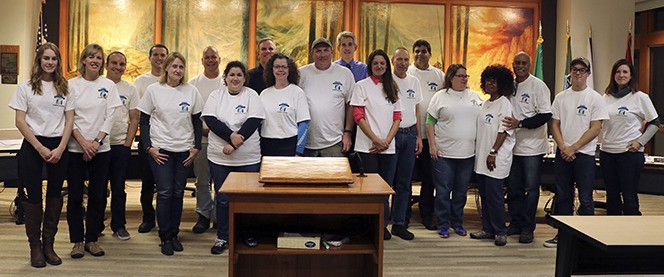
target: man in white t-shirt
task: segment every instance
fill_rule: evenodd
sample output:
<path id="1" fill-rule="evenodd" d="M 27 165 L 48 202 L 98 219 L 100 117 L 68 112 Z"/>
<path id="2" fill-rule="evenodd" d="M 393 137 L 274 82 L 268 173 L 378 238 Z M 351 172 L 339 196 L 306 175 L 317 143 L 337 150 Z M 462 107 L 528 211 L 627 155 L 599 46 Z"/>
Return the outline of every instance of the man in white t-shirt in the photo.
<path id="1" fill-rule="evenodd" d="M 506 181 L 507 185 L 508 208 L 510 215 L 511 221 L 507 231 L 507 236 L 519 234 L 519 243 L 531 243 L 533 239 L 533 233 L 536 225 L 535 220 L 539 198 L 540 176 L 543 157 L 548 148 L 547 137 L 547 123 L 551 117 L 551 108 L 550 91 L 543 81 L 530 74 L 531 58 L 526 52 L 519 52 L 514 57 L 512 66 L 515 76 L 515 94 L 509 99 L 514 109 L 514 115 L 505 117 L 502 125 L 508 130 L 515 129 L 515 135 L 516 143 L 513 149 L 513 160 L 510 173 Z"/>
<path id="2" fill-rule="evenodd" d="M 425 40 L 418 40 L 414 42 L 412 49 L 414 57 L 414 62 L 408 69 L 408 74 L 415 76 L 420 81 L 423 101 L 421 101 L 418 114 L 420 127 L 422 131 L 422 152 L 417 158 L 415 164 L 415 169 L 421 181 L 421 188 L 419 198 L 419 207 L 422 223 L 427 230 L 437 230 L 437 226 L 432 221 L 434 206 L 434 188 L 431 173 L 431 163 L 425 125 L 426 115 L 431 99 L 436 92 L 441 89 L 444 82 L 444 72 L 437 68 L 429 64 L 431 56 L 431 46 L 429 42 Z"/>
<path id="3" fill-rule="evenodd" d="M 551 128 L 553 137 L 558 147 L 555 160 L 556 192 L 556 197 L 553 214 L 558 215 L 573 215 L 574 190 L 575 184 L 578 189 L 580 206 L 576 212 L 580 215 L 594 215 L 593 191 L 596 165 L 595 160 L 597 137 L 601 130 L 602 120 L 609 119 L 604 100 L 600 94 L 587 86 L 586 82 L 591 70 L 589 61 L 582 57 L 572 60 L 570 67 L 572 86 L 557 94 L 552 105 L 552 111 Z M 545 242 L 544 247 L 557 247 L 557 236 Z"/>
<path id="4" fill-rule="evenodd" d="M 264 70 L 269 60 L 276 51 L 276 45 L 271 38 L 266 38 L 259 41 L 257 45 L 258 45 L 257 53 L 259 61 L 259 65 L 253 68 L 248 71 L 249 78 L 248 82 L 247 87 L 251 88 L 256 91 L 259 95 L 267 87 L 265 80 L 263 76 Z"/>
<path id="5" fill-rule="evenodd" d="M 154 178 L 148 160 L 148 156 L 146 152 L 142 150 L 144 148 L 140 139 L 138 148 L 142 187 L 141 188 L 141 194 L 140 198 L 143 214 L 142 222 L 139 226 L 138 233 L 147 233 L 155 227 L 155 210 L 152 204 L 154 195 L 155 183 Z M 134 84 L 141 98 L 147 87 L 152 84 L 157 83 L 162 73 L 162 65 L 169 51 L 165 45 L 161 44 L 154 44 L 149 51 L 149 58 L 151 66 L 151 71 L 144 74 L 135 79 Z"/>
<path id="6" fill-rule="evenodd" d="M 191 230 L 195 233 L 204 233 L 210 226 L 210 219 L 213 218 L 213 204 L 211 191 L 210 174 L 207 156 L 208 138 L 209 128 L 203 123 L 201 149 L 194 161 L 194 170 L 196 177 L 196 208 L 195 210 L 198 215 L 198 220 Z M 204 49 L 201 61 L 204 68 L 204 72 L 191 79 L 189 83 L 197 88 L 201 96 L 204 103 L 212 92 L 220 88 L 223 82 L 223 76 L 220 72 L 220 59 L 217 48 L 209 46 Z"/>
<path id="7" fill-rule="evenodd" d="M 349 101 L 355 83 L 353 75 L 350 70 L 345 67 L 332 63 L 332 44 L 327 38 L 318 38 L 312 43 L 311 52 L 314 62 L 299 68 L 301 76 L 299 85 L 306 94 L 309 106 L 311 119 L 304 155 L 311 157 L 343 157 L 343 153 L 349 150 L 352 142 L 351 135 L 354 125 L 352 111 Z"/>

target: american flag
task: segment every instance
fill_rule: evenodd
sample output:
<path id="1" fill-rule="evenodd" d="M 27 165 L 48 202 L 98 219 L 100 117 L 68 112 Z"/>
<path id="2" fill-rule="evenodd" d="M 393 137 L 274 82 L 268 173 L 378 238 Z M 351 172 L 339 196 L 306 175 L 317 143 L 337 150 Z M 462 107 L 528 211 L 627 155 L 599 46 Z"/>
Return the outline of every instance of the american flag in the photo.
<path id="1" fill-rule="evenodd" d="M 47 24 L 44 19 L 44 16 L 43 11 L 46 1 L 47 0 L 42 0 L 39 16 L 38 22 L 38 26 L 36 42 L 36 49 L 39 49 L 42 45 L 44 43 L 48 41 L 48 29 Z"/>

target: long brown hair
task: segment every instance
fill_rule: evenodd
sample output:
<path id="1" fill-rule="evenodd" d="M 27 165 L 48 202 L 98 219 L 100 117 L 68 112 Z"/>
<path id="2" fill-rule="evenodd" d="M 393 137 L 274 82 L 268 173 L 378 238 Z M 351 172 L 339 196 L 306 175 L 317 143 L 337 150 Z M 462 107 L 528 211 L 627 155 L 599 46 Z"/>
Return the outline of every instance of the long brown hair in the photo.
<path id="1" fill-rule="evenodd" d="M 392 103 L 396 103 L 398 99 L 398 87 L 396 83 L 393 78 L 392 73 L 390 60 L 387 54 L 381 49 L 378 49 L 371 52 L 367 60 L 367 69 L 369 76 L 373 75 L 372 68 L 371 64 L 376 56 L 381 56 L 385 59 L 386 63 L 386 70 L 382 77 L 383 85 L 383 89 L 388 99 Z"/>
<path id="2" fill-rule="evenodd" d="M 615 75 L 618 69 L 621 65 L 625 65 L 629 68 L 630 74 L 630 79 L 628 84 L 631 88 L 631 92 L 634 93 L 638 91 L 638 79 L 635 75 L 635 69 L 632 63 L 625 59 L 620 59 L 615 62 L 613 66 L 611 71 L 611 75 L 609 84 L 605 90 L 606 94 L 612 95 L 620 90 L 619 86 L 615 80 Z"/>
<path id="3" fill-rule="evenodd" d="M 43 94 L 42 89 L 42 76 L 44 72 L 41 66 L 41 60 L 46 50 L 50 50 L 54 51 L 58 62 L 55 70 L 53 74 L 53 82 L 58 96 L 64 96 L 68 95 L 68 83 L 63 75 L 61 55 L 58 47 L 54 43 L 46 42 L 37 50 L 31 71 L 29 83 L 31 86 L 34 94 L 41 95 Z"/>

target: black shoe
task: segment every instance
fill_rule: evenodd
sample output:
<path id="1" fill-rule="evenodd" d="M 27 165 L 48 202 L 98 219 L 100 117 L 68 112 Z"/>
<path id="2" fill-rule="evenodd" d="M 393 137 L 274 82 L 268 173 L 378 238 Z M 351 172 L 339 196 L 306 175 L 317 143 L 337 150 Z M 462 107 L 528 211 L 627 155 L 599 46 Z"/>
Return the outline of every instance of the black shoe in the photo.
<path id="1" fill-rule="evenodd" d="M 519 242 L 522 243 L 526 244 L 531 243 L 533 242 L 534 236 L 533 232 L 525 231 L 521 233 L 519 237 Z"/>
<path id="2" fill-rule="evenodd" d="M 391 233 L 394 235 L 399 237 L 404 240 L 412 240 L 414 239 L 414 235 L 413 233 L 408 231 L 406 227 L 402 225 L 394 225 L 393 224 Z"/>
<path id="3" fill-rule="evenodd" d="M 510 224 L 507 229 L 506 235 L 508 236 L 517 235 L 521 234 L 521 229 L 514 224 Z"/>
<path id="4" fill-rule="evenodd" d="M 175 237 L 171 240 L 172 244 L 173 251 L 179 252 L 183 251 L 183 246 L 177 237 Z"/>
<path id="5" fill-rule="evenodd" d="M 422 218 L 422 223 L 427 230 L 438 230 L 437 226 L 435 224 L 434 225 L 431 217 L 426 217 Z"/>
<path id="6" fill-rule="evenodd" d="M 388 229 L 387 228 L 386 226 L 384 229 L 384 240 L 390 240 L 392 236 Z"/>
<path id="7" fill-rule="evenodd" d="M 199 234 L 204 232 L 209 229 L 210 225 L 210 219 L 209 219 L 204 216 L 200 214 L 198 214 L 199 217 L 197 222 L 193 227 L 192 229 L 193 233 Z"/>
<path id="8" fill-rule="evenodd" d="M 505 246 L 507 242 L 507 236 L 505 235 L 496 235 L 495 238 L 494 244 L 497 246 Z"/>
<path id="9" fill-rule="evenodd" d="M 142 222 L 139 227 L 138 230 L 139 233 L 145 233 L 149 232 L 155 227 L 155 223 L 153 222 Z"/>
<path id="10" fill-rule="evenodd" d="M 170 256 L 174 254 L 173 243 L 172 245 L 172 240 L 166 240 L 161 243 L 161 253 L 164 255 Z"/>
<path id="11" fill-rule="evenodd" d="M 215 244 L 212 246 L 211 250 L 211 254 L 216 254 L 214 255 L 221 254 L 228 248 L 228 244 L 226 240 L 220 239 L 218 238 L 215 240 Z"/>

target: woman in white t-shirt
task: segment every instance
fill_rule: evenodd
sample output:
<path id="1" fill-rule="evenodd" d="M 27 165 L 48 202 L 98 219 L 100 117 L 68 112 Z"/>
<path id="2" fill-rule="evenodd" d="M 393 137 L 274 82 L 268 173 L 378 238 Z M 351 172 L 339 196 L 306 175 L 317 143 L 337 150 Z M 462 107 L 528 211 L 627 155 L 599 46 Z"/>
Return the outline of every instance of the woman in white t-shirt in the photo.
<path id="1" fill-rule="evenodd" d="M 401 107 L 398 96 L 398 87 L 393 78 L 391 67 L 388 56 L 384 51 L 379 49 L 372 52 L 367 59 L 369 77 L 358 82 L 352 92 L 350 104 L 353 108 L 354 118 L 359 127 L 355 142 L 355 151 L 361 155 L 364 171 L 378 173 L 391 187 L 396 169 L 395 148 L 394 138 L 398 130 L 401 119 Z M 386 196 L 385 203 L 384 239 L 390 239 L 391 235 L 386 226 L 389 222 L 390 212 L 388 201 Z"/>
<path id="2" fill-rule="evenodd" d="M 53 246 L 63 202 L 61 192 L 69 160 L 67 145 L 73 127 L 74 105 L 73 99 L 69 94 L 67 81 L 63 76 L 60 51 L 55 44 L 47 42 L 37 50 L 29 79 L 18 87 L 15 94 L 9 103 L 9 107 L 15 110 L 15 123 L 24 138 L 17 157 L 20 185 L 27 193 L 27 198 L 16 205 L 23 205 L 26 232 L 30 247 L 30 259 L 32 267 L 43 267 L 47 264 L 58 265 L 63 262 L 54 251 Z M 46 207 L 42 210 L 42 168 L 45 164 L 47 171 Z M 43 242 L 41 237 L 42 231 L 42 215 L 43 217 Z"/>
<path id="3" fill-rule="evenodd" d="M 647 94 L 638 90 L 637 78 L 633 76 L 634 68 L 631 62 L 621 58 L 612 66 L 610 82 L 605 91 L 604 98 L 610 119 L 603 122 L 601 131 L 600 166 L 606 187 L 607 197 L 607 215 L 642 215 L 639 210 L 638 191 L 639 180 L 644 163 L 644 146 L 654 135 L 658 131 L 660 124 L 657 113 L 652 102 Z M 643 133 L 642 130 L 644 121 L 646 125 Z"/>
<path id="4" fill-rule="evenodd" d="M 216 216 L 217 224 L 217 236 L 214 244 L 211 249 L 211 254 L 221 254 L 227 249 L 229 237 L 228 231 L 229 225 L 229 200 L 227 195 L 218 192 L 230 172 L 258 172 L 260 168 L 261 154 L 260 138 L 257 130 L 265 116 L 264 108 L 257 92 L 250 88 L 246 87 L 248 74 L 245 65 L 238 61 L 233 61 L 228 63 L 224 71 L 224 81 L 226 85 L 212 92 L 205 104 L 202 116 L 210 131 L 208 138 L 208 158 L 211 176 L 214 183 Z"/>
<path id="5" fill-rule="evenodd" d="M 103 229 L 103 220 L 110 161 L 110 141 L 108 135 L 111 131 L 115 109 L 123 105 L 114 82 L 102 76 L 104 69 L 104 52 L 102 47 L 96 44 L 90 44 L 85 47 L 78 60 L 78 68 L 79 76 L 69 80 L 69 87 L 71 95 L 75 100 L 74 127 L 68 146 L 70 157 L 67 180 L 68 186 L 67 221 L 69 226 L 70 240 L 74 245 L 70 254 L 72 258 L 80 258 L 84 256 L 86 251 L 95 256 L 102 256 L 106 253 L 98 244 L 98 237 Z M 87 207 L 84 221 L 83 197 L 86 179 L 90 181 L 87 184 Z"/>
<path id="6" fill-rule="evenodd" d="M 267 63 L 264 75 L 267 87 L 260 95 L 261 102 L 265 108 L 265 119 L 262 125 L 260 135 L 261 152 L 263 156 L 303 156 L 307 135 L 308 125 L 310 120 L 309 109 L 306 96 L 303 90 L 297 86 L 299 79 L 299 74 L 297 66 L 293 60 L 285 54 L 279 53 L 273 55 Z"/>
<path id="7" fill-rule="evenodd" d="M 473 171 L 475 153 L 476 119 L 479 113 L 482 100 L 476 92 L 467 87 L 468 77 L 466 67 L 461 64 L 452 64 L 447 68 L 442 91 L 438 91 L 432 98 L 427 111 L 426 126 L 431 160 L 432 176 L 436 193 L 434 205 L 434 214 L 437 220 L 438 234 L 441 238 L 448 238 L 450 226 L 459 236 L 466 236 L 467 232 L 463 225 L 463 212 L 466 202 L 468 188 Z"/>
<path id="8" fill-rule="evenodd" d="M 158 83 L 151 84 L 147 87 L 138 107 L 141 112 L 140 120 L 141 140 L 144 147 L 141 151 L 146 151 L 150 157 L 149 161 L 155 180 L 157 194 L 156 207 L 157 220 L 162 254 L 171 256 L 176 251 L 183 251 L 183 247 L 178 238 L 183 206 L 184 189 L 190 168 L 201 147 L 202 131 L 202 123 L 200 117 L 203 106 L 203 101 L 197 89 L 185 81 L 186 61 L 183 55 L 177 52 L 173 52 L 168 55 L 164 61 L 161 76 Z"/>
<path id="9" fill-rule="evenodd" d="M 514 93 L 513 77 L 512 72 L 506 67 L 502 65 L 492 65 L 485 68 L 481 75 L 481 86 L 485 93 L 491 97 L 484 102 L 477 120 L 477 127 L 475 171 L 477 175 L 478 187 L 481 199 L 482 215 L 482 231 L 470 233 L 472 239 L 494 239 L 494 244 L 503 247 L 506 243 L 506 233 L 504 199 L 503 187 L 511 169 L 512 157 L 512 151 L 515 143 L 514 130 L 508 130 L 503 126 L 502 121 L 506 116 L 513 116 L 513 109 L 508 97 Z"/>

